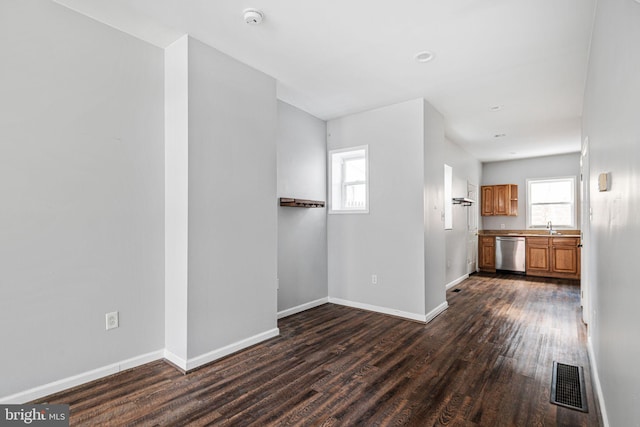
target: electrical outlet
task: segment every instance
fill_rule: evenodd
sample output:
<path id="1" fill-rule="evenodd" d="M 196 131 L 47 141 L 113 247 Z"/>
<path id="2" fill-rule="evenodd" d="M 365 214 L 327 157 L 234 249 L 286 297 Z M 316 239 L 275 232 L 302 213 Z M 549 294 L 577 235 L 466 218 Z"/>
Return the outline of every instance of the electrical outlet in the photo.
<path id="1" fill-rule="evenodd" d="M 119 327 L 119 315 L 117 311 L 114 312 L 106 313 L 105 317 L 106 321 L 106 330 L 114 329 Z"/>
<path id="2" fill-rule="evenodd" d="M 376 274 L 372 274 L 371 279 L 371 283 L 374 285 L 378 283 L 378 278 Z"/>

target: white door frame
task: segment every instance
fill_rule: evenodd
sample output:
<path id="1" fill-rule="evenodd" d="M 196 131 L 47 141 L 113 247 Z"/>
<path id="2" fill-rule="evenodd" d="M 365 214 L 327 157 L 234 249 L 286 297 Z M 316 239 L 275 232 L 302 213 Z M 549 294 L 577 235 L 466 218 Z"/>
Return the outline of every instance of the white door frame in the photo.
<path id="1" fill-rule="evenodd" d="M 477 237 L 479 220 L 478 213 L 478 205 L 479 201 L 478 192 L 478 185 L 467 181 L 467 197 L 477 202 L 467 208 L 467 274 L 471 274 L 477 272 L 478 246 Z"/>
<path id="2" fill-rule="evenodd" d="M 582 317 L 584 323 L 589 325 L 590 321 L 591 306 L 590 302 L 591 298 L 590 291 L 591 287 L 589 269 L 590 269 L 589 258 L 591 248 L 590 241 L 591 205 L 590 204 L 590 169 L 589 146 L 589 138 L 585 137 L 582 144 L 580 159 L 580 169 L 581 175 L 580 183 L 581 205 L 581 242 L 582 246 L 581 251 L 581 279 L 580 283 L 581 289 L 581 295 Z M 589 327 L 587 335 L 591 335 Z"/>

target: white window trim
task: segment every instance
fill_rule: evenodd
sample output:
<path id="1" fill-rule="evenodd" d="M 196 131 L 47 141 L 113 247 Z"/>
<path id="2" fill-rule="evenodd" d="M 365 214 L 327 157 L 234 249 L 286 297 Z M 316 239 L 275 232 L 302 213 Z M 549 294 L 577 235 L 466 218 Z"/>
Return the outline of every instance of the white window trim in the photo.
<path id="1" fill-rule="evenodd" d="M 531 225 L 531 214 L 530 193 L 530 186 L 531 182 L 549 181 L 558 180 L 572 180 L 573 184 L 572 186 L 573 206 L 573 216 L 572 218 L 573 226 L 569 226 L 552 224 L 553 228 L 570 230 L 578 228 L 577 223 L 577 216 L 578 204 L 576 186 L 577 181 L 576 176 L 561 176 L 557 177 L 550 177 L 526 179 L 526 229 L 545 229 L 547 225 Z"/>
<path id="2" fill-rule="evenodd" d="M 328 176 L 327 174 L 328 182 L 328 214 L 368 214 L 369 212 L 370 187 L 369 172 L 369 160 L 368 145 L 360 145 L 362 146 L 357 146 L 339 149 L 329 150 L 327 159 L 328 168 Z M 332 155 L 352 151 L 357 151 L 360 150 L 364 150 L 365 154 L 366 171 L 365 169 L 366 198 L 365 209 L 342 209 L 334 210 L 332 201 L 333 199 L 333 185 L 332 181 L 333 173 L 333 166 Z M 359 182 L 349 182 L 349 184 L 358 184 Z M 342 186 L 346 183 L 340 182 Z"/>

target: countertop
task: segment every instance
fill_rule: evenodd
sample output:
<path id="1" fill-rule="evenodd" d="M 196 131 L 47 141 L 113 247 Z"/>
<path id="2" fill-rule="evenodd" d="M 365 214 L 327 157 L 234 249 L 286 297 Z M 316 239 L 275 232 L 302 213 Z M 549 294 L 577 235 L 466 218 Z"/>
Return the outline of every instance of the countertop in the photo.
<path id="1" fill-rule="evenodd" d="M 535 230 L 478 230 L 478 236 L 496 236 L 519 237 L 546 237 L 563 238 L 565 237 L 580 238 L 580 230 L 563 230 L 559 231 L 555 234 L 549 234 L 547 230 L 533 231 Z"/>

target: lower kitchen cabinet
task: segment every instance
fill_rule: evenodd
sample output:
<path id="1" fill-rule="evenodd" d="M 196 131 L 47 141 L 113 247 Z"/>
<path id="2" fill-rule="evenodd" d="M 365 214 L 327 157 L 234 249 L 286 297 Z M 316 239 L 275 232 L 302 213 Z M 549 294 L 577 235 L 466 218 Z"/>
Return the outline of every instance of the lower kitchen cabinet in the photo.
<path id="1" fill-rule="evenodd" d="M 526 246 L 526 275 L 575 279 L 580 279 L 580 250 L 579 245 L 580 241 L 579 237 L 527 237 Z"/>
<path id="2" fill-rule="evenodd" d="M 480 271 L 489 272 L 496 272 L 495 255 L 495 236 L 480 236 L 478 240 L 479 244 L 478 256 L 479 258 L 478 263 L 478 267 Z"/>
<path id="3" fill-rule="evenodd" d="M 545 276 L 549 276 L 551 271 L 549 251 L 549 238 L 543 237 L 527 237 L 526 242 L 526 275 Z"/>
<path id="4" fill-rule="evenodd" d="M 580 237 L 557 237 L 537 236 L 526 238 L 526 275 L 535 276 L 574 279 L 580 279 Z M 495 256 L 496 252 L 495 236 L 480 235 L 478 241 L 478 270 L 485 272 L 496 272 Z"/>
<path id="5" fill-rule="evenodd" d="M 580 278 L 580 257 L 579 238 L 551 238 L 551 254 L 551 270 L 555 277 Z"/>

